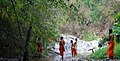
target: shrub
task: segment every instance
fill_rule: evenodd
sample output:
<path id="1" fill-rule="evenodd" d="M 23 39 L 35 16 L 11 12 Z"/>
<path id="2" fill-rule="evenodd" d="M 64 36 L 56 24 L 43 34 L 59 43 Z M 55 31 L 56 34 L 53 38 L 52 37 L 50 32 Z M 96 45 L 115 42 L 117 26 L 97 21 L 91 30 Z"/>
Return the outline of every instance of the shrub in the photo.
<path id="1" fill-rule="evenodd" d="M 90 55 L 91 58 L 96 59 L 102 59 L 107 58 L 107 52 L 108 46 L 105 47 L 101 49 L 99 49 Z M 120 59 L 120 47 L 119 49 L 120 45 L 120 44 L 117 44 L 114 50 L 114 58 L 116 59 Z"/>
<path id="2" fill-rule="evenodd" d="M 99 49 L 90 55 L 92 57 L 90 58 L 97 59 L 101 59 L 105 58 L 105 57 L 107 54 L 107 47 L 104 48 L 100 49 Z"/>

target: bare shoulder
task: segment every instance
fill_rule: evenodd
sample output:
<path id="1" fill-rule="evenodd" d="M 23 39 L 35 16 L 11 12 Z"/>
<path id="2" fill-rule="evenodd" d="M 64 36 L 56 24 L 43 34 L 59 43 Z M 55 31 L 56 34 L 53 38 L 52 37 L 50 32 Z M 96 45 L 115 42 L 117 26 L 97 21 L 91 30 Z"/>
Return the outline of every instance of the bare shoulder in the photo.
<path id="1" fill-rule="evenodd" d="M 112 37 L 115 35 L 111 34 L 109 35 Z"/>

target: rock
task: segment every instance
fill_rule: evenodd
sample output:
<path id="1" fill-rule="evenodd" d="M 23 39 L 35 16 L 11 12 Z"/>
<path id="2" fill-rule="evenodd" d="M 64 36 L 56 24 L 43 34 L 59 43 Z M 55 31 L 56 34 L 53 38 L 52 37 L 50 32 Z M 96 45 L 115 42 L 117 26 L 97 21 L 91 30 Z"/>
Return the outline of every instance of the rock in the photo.
<path id="1" fill-rule="evenodd" d="M 90 49 L 87 51 L 92 51 L 93 54 L 95 48 L 96 47 Z"/>

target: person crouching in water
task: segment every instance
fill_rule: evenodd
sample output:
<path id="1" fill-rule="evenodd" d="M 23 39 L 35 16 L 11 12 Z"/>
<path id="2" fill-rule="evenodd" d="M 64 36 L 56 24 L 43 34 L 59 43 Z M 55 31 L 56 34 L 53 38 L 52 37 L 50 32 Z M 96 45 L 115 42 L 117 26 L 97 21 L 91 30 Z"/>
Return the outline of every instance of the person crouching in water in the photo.
<path id="1" fill-rule="evenodd" d="M 112 29 L 110 29 L 109 32 L 109 38 L 108 45 L 109 43 L 107 54 L 109 59 L 113 59 L 114 57 L 114 35 L 112 33 Z"/>
<path id="2" fill-rule="evenodd" d="M 63 38 L 62 36 L 58 42 L 59 42 L 59 48 L 60 54 L 62 57 L 62 61 L 63 61 L 64 51 L 65 53 L 65 48 L 64 47 L 65 43 L 63 39 Z"/>

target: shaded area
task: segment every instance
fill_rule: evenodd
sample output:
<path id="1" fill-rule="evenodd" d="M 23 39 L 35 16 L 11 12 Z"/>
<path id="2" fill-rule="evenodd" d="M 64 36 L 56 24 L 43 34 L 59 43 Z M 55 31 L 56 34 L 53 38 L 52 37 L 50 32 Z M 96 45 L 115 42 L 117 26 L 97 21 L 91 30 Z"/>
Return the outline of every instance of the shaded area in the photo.
<path id="1" fill-rule="evenodd" d="M 20 41 L 19 32 L 18 31 L 18 27 L 16 25 L 18 24 L 11 21 L 7 19 L 9 18 L 1 18 L 1 15 L 0 18 L 0 57 L 11 58 L 16 58 L 22 55 L 23 53 L 23 45 L 22 47 L 23 42 Z"/>

